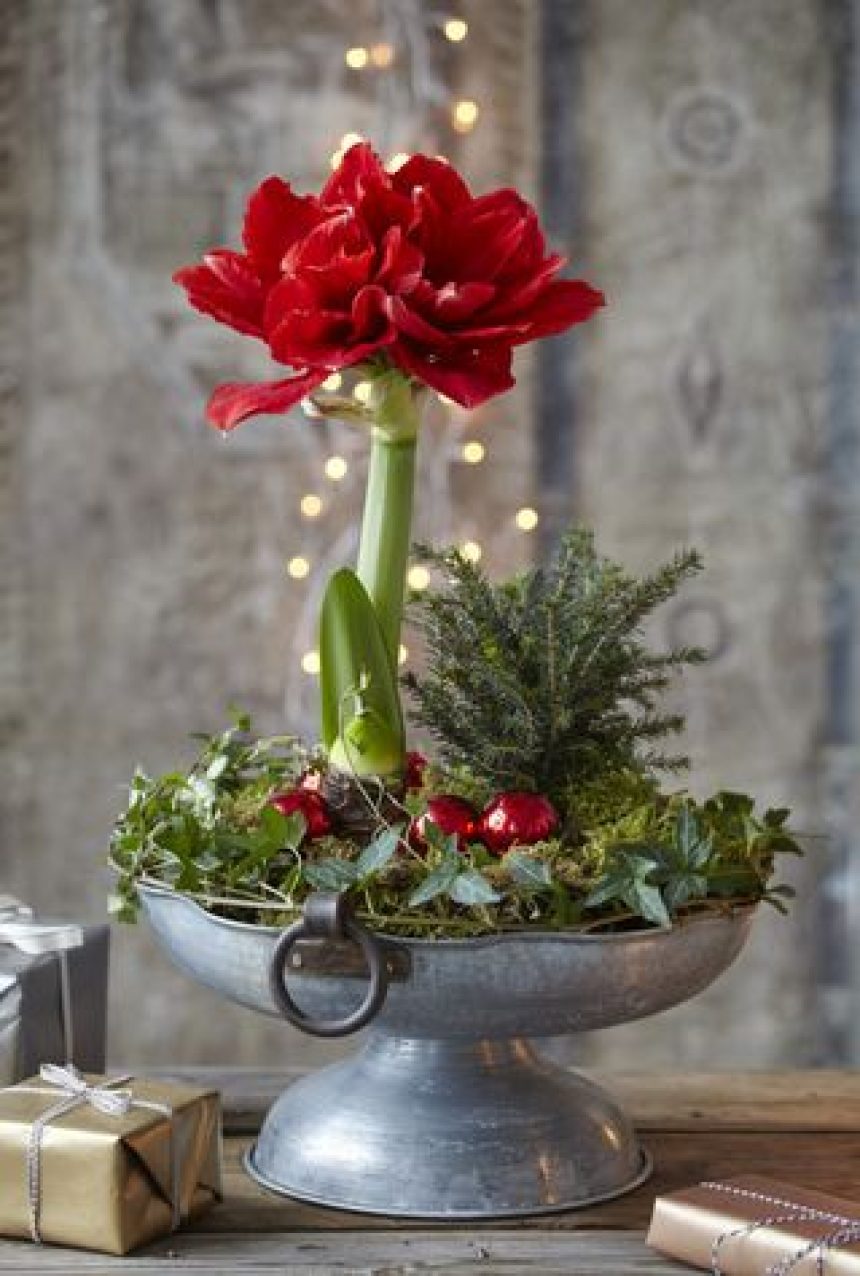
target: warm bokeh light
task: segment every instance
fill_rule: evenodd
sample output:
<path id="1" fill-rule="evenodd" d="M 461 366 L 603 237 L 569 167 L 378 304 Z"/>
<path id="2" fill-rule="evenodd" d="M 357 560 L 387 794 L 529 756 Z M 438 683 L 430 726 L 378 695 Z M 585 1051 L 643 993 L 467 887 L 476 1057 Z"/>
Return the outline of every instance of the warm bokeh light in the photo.
<path id="1" fill-rule="evenodd" d="M 353 392 L 353 397 L 361 404 L 366 405 L 370 402 L 372 395 L 372 385 L 370 381 L 363 380 L 356 383 Z"/>
<path id="2" fill-rule="evenodd" d="M 482 558 L 482 548 L 477 542 L 469 540 L 463 543 L 460 548 L 460 552 L 466 560 L 473 563 L 477 563 Z"/>
<path id="3" fill-rule="evenodd" d="M 410 588 L 416 591 L 422 591 L 428 587 L 430 580 L 430 575 L 427 569 L 420 565 L 415 565 L 408 570 L 407 579 Z"/>
<path id="4" fill-rule="evenodd" d="M 452 116 L 452 123 L 457 132 L 466 133 L 473 129 L 478 119 L 479 111 L 477 103 L 469 99 L 462 99 L 455 104 Z"/>
<path id="5" fill-rule="evenodd" d="M 348 49 L 344 55 L 346 64 L 350 69 L 361 69 L 366 66 L 369 58 L 368 50 L 362 46 L 355 46 Z"/>
<path id="6" fill-rule="evenodd" d="M 295 556 L 289 560 L 287 567 L 288 573 L 291 577 L 298 580 L 303 579 L 309 574 L 310 568 L 310 564 L 306 558 L 302 556 Z"/>
<path id="7" fill-rule="evenodd" d="M 334 393 L 341 387 L 343 379 L 340 373 L 336 372 L 330 375 L 322 384 L 322 388 L 327 391 Z"/>
<path id="8" fill-rule="evenodd" d="M 336 482 L 342 480 L 346 475 L 348 471 L 348 464 L 345 458 L 335 455 L 330 457 L 326 460 L 324 468 L 326 476 L 331 480 Z"/>
<path id="9" fill-rule="evenodd" d="M 318 650 L 310 650 L 303 655 L 301 661 L 301 667 L 306 674 L 313 675 L 318 675 L 320 671 L 320 659 Z"/>
<path id="10" fill-rule="evenodd" d="M 516 525 L 520 530 L 529 532 L 534 530 L 537 526 L 539 522 L 539 516 L 536 510 L 530 507 L 523 507 L 515 514 L 515 521 Z"/>
<path id="11" fill-rule="evenodd" d="M 308 518 L 316 518 L 321 514 L 323 507 L 323 503 L 320 497 L 315 494 L 306 494 L 301 498 L 300 507 L 302 515 Z"/>
<path id="12" fill-rule="evenodd" d="M 470 464 L 478 464 L 484 460 L 486 452 L 485 446 L 479 440 L 470 440 L 463 444 L 462 453 L 463 460 Z"/>
<path id="13" fill-rule="evenodd" d="M 386 163 L 386 167 L 389 172 L 395 172 L 407 162 L 410 158 L 409 152 L 397 152 L 390 157 Z"/>
<path id="14" fill-rule="evenodd" d="M 451 17 L 444 22 L 443 31 L 446 38 L 453 43 L 458 43 L 463 41 L 468 34 L 468 23 L 462 18 Z"/>
<path id="15" fill-rule="evenodd" d="M 373 45 L 370 50 L 370 58 L 374 66 L 383 69 L 389 67 L 394 60 L 395 52 L 394 47 L 389 43 L 385 42 L 381 42 Z"/>
<path id="16" fill-rule="evenodd" d="M 398 655 L 398 664 L 404 664 L 408 658 L 409 652 L 407 647 L 402 642 L 399 646 Z"/>

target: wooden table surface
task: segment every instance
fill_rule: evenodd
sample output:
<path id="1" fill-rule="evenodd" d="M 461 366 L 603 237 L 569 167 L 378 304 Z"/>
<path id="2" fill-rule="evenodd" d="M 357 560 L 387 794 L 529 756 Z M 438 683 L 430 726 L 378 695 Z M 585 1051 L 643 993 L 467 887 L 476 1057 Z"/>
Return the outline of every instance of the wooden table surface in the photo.
<path id="1" fill-rule="evenodd" d="M 545 1276 L 665 1276 L 687 1270 L 650 1252 L 642 1241 L 655 1195 L 706 1179 L 755 1172 L 860 1200 L 860 1074 L 841 1072 L 788 1072 L 769 1074 L 611 1075 L 598 1078 L 627 1105 L 655 1162 L 655 1174 L 646 1185 L 619 1200 L 595 1208 L 517 1222 L 448 1226 L 412 1225 L 303 1206 L 269 1194 L 252 1183 L 241 1169 L 241 1159 L 269 1102 L 298 1072 L 183 1070 L 162 1073 L 185 1080 L 196 1077 L 223 1090 L 225 1111 L 225 1200 L 191 1228 L 124 1259 L 14 1242 L 0 1242 L 0 1273 L 76 1272 L 151 1275 L 173 1268 L 198 1275 L 297 1273 L 446 1273 L 480 1272 L 488 1276 L 531 1272 Z"/>

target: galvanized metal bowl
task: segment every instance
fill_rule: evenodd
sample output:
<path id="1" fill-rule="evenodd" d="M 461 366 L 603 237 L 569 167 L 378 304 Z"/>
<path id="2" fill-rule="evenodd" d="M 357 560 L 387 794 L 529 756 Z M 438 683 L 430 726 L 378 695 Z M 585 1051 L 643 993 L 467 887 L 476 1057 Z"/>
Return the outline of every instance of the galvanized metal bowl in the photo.
<path id="1" fill-rule="evenodd" d="M 731 964 L 747 938 L 755 910 L 746 907 L 724 915 L 706 914 L 669 929 L 597 936 L 577 933 L 510 933 L 468 940 L 378 939 L 387 973 L 387 993 L 356 1055 L 293 1084 L 276 1102 L 248 1159 L 249 1172 L 272 1189 L 311 1202 L 367 1212 L 450 1220 L 530 1214 L 582 1206 L 628 1191 L 647 1176 L 648 1165 L 626 1116 L 606 1093 L 590 1082 L 539 1057 L 527 1039 L 605 1028 L 659 1012 L 699 993 Z M 282 1013 L 272 974 L 280 931 L 221 919 L 181 894 L 150 884 L 140 891 L 151 926 L 172 960 L 199 982 L 252 1009 L 273 1015 Z M 360 966 L 318 939 L 299 944 L 286 958 L 292 997 L 314 1021 L 349 1017 L 364 995 L 367 980 Z"/>

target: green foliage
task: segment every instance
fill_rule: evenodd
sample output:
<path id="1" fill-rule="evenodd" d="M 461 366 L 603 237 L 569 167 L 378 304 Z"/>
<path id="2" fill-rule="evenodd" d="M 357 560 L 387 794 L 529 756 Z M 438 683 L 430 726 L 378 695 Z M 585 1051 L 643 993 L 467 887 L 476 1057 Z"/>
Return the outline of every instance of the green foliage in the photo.
<path id="1" fill-rule="evenodd" d="M 751 798 L 724 792 L 699 805 L 685 792 L 665 796 L 635 773 L 621 773 L 613 786 L 597 781 L 580 791 L 577 815 L 582 828 L 575 844 L 558 839 L 515 848 L 499 859 L 476 843 L 463 849 L 429 823 L 424 847 L 418 851 L 406 837 L 407 810 L 402 823 L 380 826 L 365 845 L 330 836 L 309 843 L 301 815 L 285 817 L 269 804 L 273 795 L 292 786 L 308 765 L 322 766 L 291 738 L 251 739 L 248 719 L 240 718 L 227 732 L 202 738 L 201 754 L 187 773 L 172 773 L 155 780 L 138 773 L 131 782 L 129 806 L 116 823 L 110 855 L 119 879 L 114 911 L 131 920 L 136 912 L 136 882 L 153 880 L 186 893 L 223 915 L 281 925 L 294 918 L 312 890 L 349 891 L 363 920 L 377 930 L 397 935 L 462 936 L 534 926 L 550 929 L 665 925 L 692 912 L 766 900 L 781 908 L 789 888 L 769 886 L 776 854 L 800 851 L 786 827 L 787 811 L 756 813 Z"/>
<path id="2" fill-rule="evenodd" d="M 331 759 L 343 769 L 361 775 L 398 774 L 403 768 L 404 734 L 397 680 L 377 614 L 364 586 L 352 570 L 343 568 L 332 575 L 325 590 L 320 621 L 320 677 L 323 741 Z"/>
<path id="3" fill-rule="evenodd" d="M 427 671 L 422 678 L 410 673 L 404 680 L 413 697 L 413 719 L 433 733 L 446 766 L 463 770 L 493 789 L 523 789 L 544 793 L 566 816 L 572 814 L 577 790 L 599 777 L 682 767 L 687 759 L 662 751 L 660 741 L 683 726 L 680 716 L 658 711 L 658 699 L 680 667 L 703 659 L 699 650 L 684 648 L 661 654 L 649 651 L 642 637 L 643 622 L 701 566 L 695 551 L 681 553 L 654 574 L 638 579 L 596 553 L 591 533 L 576 528 L 565 535 L 552 566 L 532 570 L 510 582 L 495 584 L 456 550 L 440 552 L 419 548 L 419 558 L 444 574 L 445 586 L 414 597 L 411 612 L 426 641 Z"/>

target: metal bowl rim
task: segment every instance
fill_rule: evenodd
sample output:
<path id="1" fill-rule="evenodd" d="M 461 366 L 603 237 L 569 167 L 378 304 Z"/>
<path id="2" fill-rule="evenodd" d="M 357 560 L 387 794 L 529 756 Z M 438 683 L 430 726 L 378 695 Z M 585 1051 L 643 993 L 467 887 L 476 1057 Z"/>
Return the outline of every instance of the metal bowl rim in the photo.
<path id="1" fill-rule="evenodd" d="M 427 950 L 462 948 L 468 950 L 519 941 L 570 944 L 604 945 L 624 943 L 639 940 L 665 940 L 699 924 L 730 921 L 753 915 L 759 904 L 744 903 L 735 905 L 727 904 L 727 914 L 707 913 L 692 916 L 667 928 L 657 927 L 600 935 L 571 931 L 553 931 L 539 930 L 503 931 L 496 934 L 452 939 L 428 939 L 394 936 L 381 933 L 377 936 L 383 943 Z M 188 894 L 151 879 L 143 878 L 135 884 L 141 892 L 177 900 L 199 912 L 212 924 L 245 934 L 278 936 L 284 928 L 223 918 L 205 908 Z"/>

